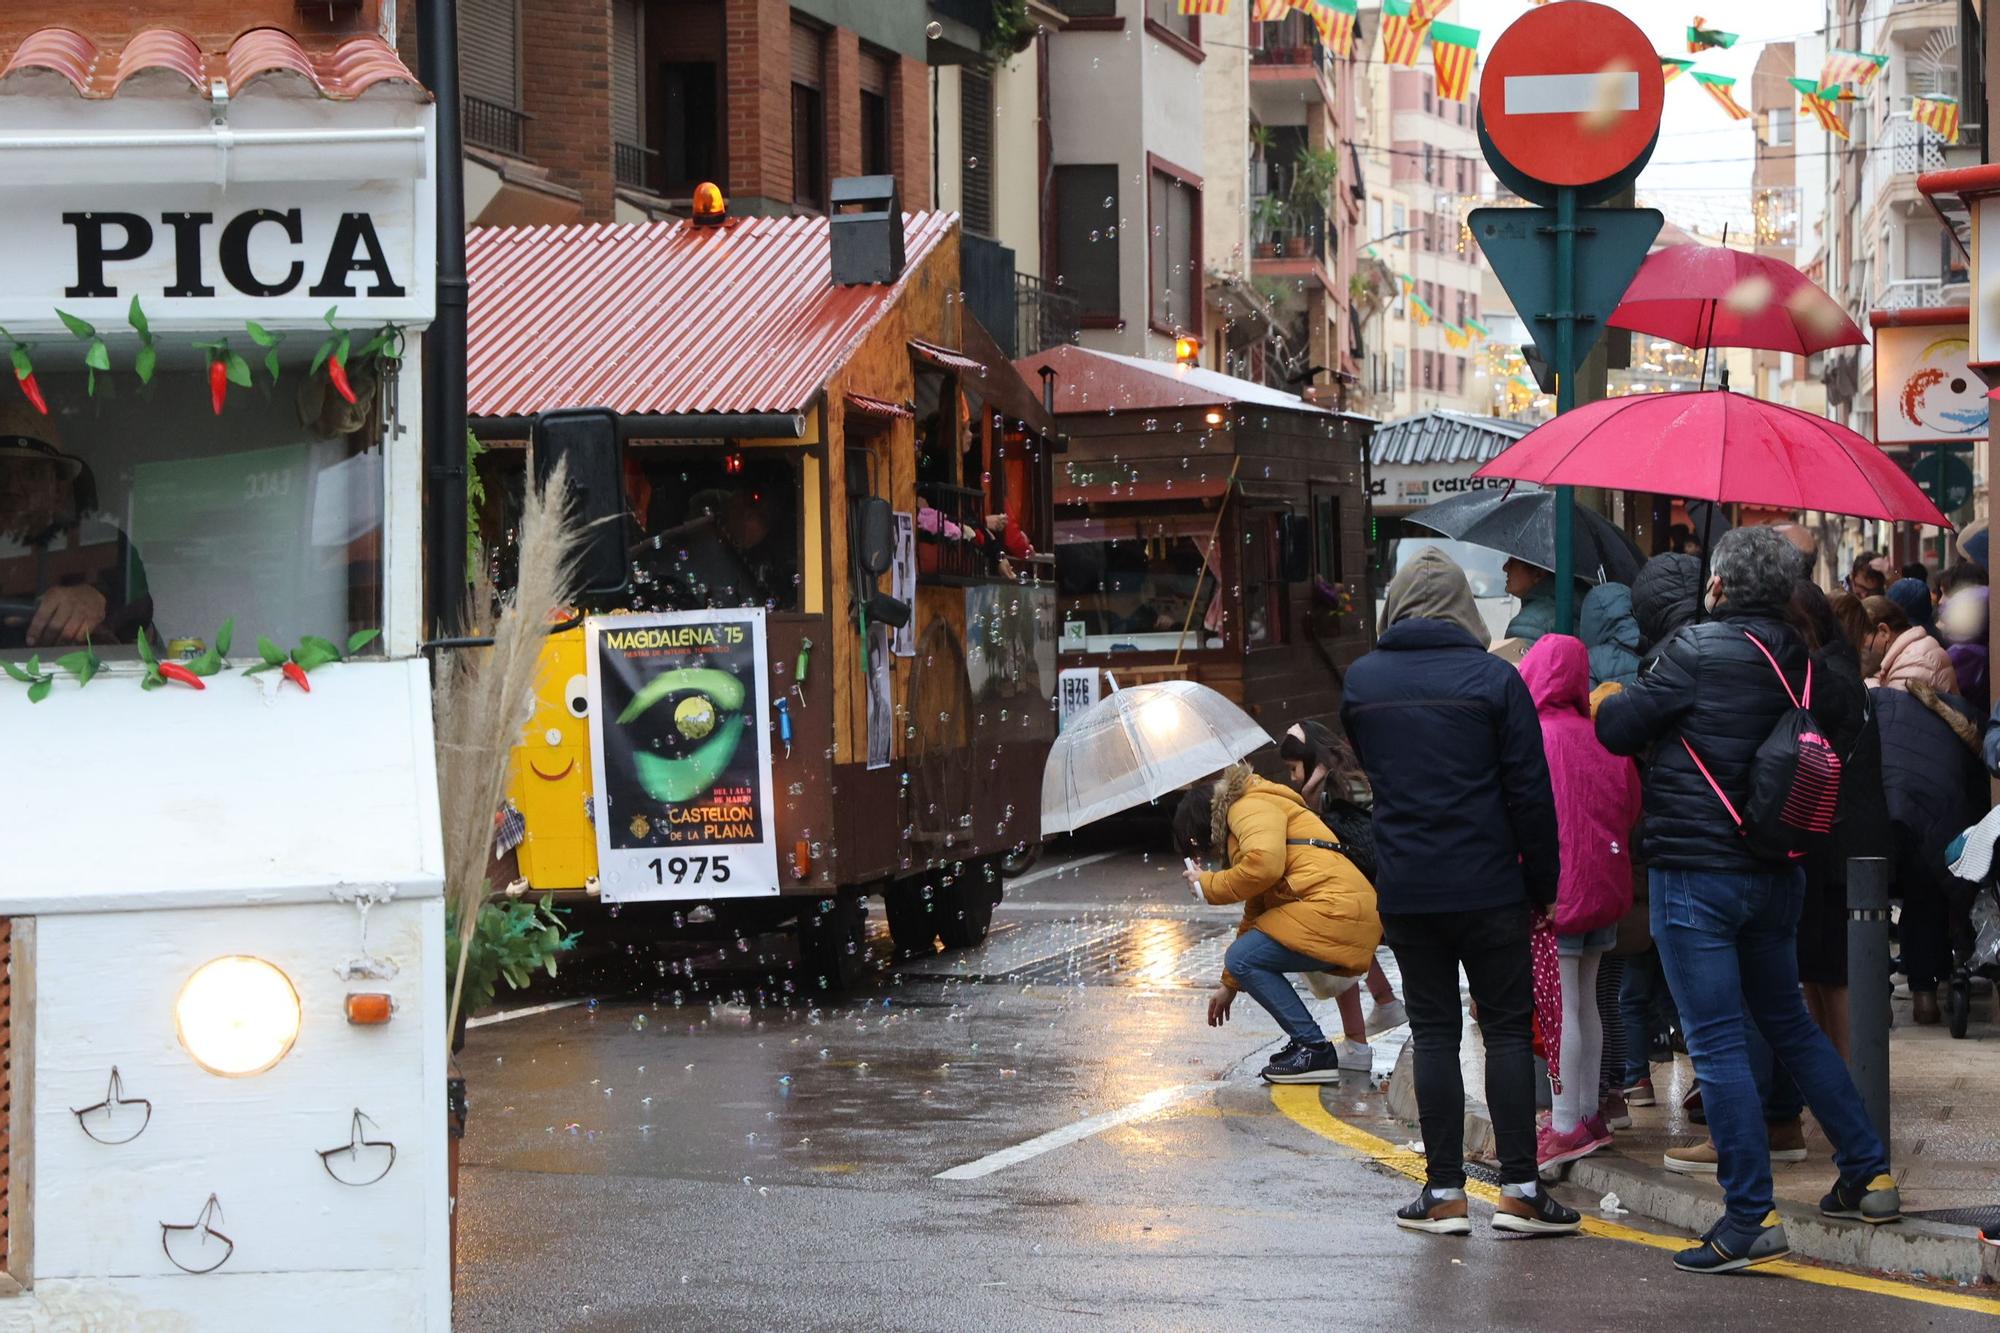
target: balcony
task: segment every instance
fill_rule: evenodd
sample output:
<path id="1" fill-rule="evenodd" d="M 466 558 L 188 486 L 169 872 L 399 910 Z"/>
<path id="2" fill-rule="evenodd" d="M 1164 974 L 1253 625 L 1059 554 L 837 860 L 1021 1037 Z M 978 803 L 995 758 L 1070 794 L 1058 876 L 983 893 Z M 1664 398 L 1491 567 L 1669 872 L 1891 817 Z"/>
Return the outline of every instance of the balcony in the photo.
<path id="1" fill-rule="evenodd" d="M 1251 47 L 1251 63 L 1256 77 L 1281 77 L 1286 73 L 1294 73 L 1301 77 L 1331 78 L 1332 59 L 1318 40 L 1313 26 L 1301 13 L 1292 12 L 1283 21 L 1258 23 L 1260 41 Z"/>
<path id="2" fill-rule="evenodd" d="M 614 144 L 614 180 L 619 187 L 640 191 L 653 192 L 654 166 L 658 157 L 658 152 L 635 144 L 619 142 Z"/>
<path id="3" fill-rule="evenodd" d="M 526 113 L 470 94 L 462 96 L 462 134 L 466 144 L 487 149 L 517 158 L 525 157 L 525 124 L 531 117 Z"/>
<path id="4" fill-rule="evenodd" d="M 1049 287 L 1039 277 L 1015 273 L 1015 292 L 1014 346 L 1003 349 L 1016 358 L 1030 356 L 1048 348 L 1074 343 L 1081 328 L 1081 302 L 1075 297 Z"/>
<path id="5" fill-rule="evenodd" d="M 1946 166 L 1945 144 L 1942 138 L 1927 128 L 1914 122 L 1907 112 L 1894 112 L 1887 117 L 1880 147 L 1887 155 L 1891 172 L 1896 175 L 1914 174 L 1940 170 Z"/>
<path id="6" fill-rule="evenodd" d="M 1965 305 L 1970 297 L 1966 275 L 1961 272 L 1956 275 L 1896 280 L 1884 283 L 1874 305 L 1878 309 L 1888 311 L 1939 309 Z"/>

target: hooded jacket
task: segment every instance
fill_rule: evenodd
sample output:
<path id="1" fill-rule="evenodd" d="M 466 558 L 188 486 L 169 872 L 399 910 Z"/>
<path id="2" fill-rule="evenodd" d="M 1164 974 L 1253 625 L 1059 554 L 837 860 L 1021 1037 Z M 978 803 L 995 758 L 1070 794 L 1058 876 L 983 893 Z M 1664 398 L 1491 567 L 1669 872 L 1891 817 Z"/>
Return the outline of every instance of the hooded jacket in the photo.
<path id="1" fill-rule="evenodd" d="M 1695 557 L 1680 553 L 1666 553 L 1648 560 L 1634 580 L 1631 588 L 1633 612 L 1642 636 L 1642 655 L 1647 658 L 1655 656 L 1675 632 L 1696 619 L 1701 597 L 1700 563 Z"/>
<path id="2" fill-rule="evenodd" d="M 1582 600 L 1578 624 L 1578 635 L 1588 652 L 1590 684 L 1593 689 L 1609 681 L 1627 685 L 1638 676 L 1641 628 L 1634 614 L 1633 591 L 1623 584 L 1608 582 L 1592 587 Z"/>
<path id="3" fill-rule="evenodd" d="M 1989 654 L 1988 642 L 1990 602 L 1987 587 L 1967 587 L 1953 593 L 1947 601 L 1939 627 L 1957 678 L 1956 692 L 1982 715 L 1990 705 Z"/>
<path id="4" fill-rule="evenodd" d="M 1944 852 L 1951 840 L 1984 812 L 1986 782 L 1976 757 L 1977 728 L 1948 702 L 1920 681 L 1908 689 L 1876 688 L 1869 690 L 1880 732 L 1882 787 L 1894 833 L 1892 848 L 1877 850 L 1876 855 L 1893 854 L 1896 883 L 1906 892 L 1912 883 L 1941 880 L 1945 869 Z"/>
<path id="5" fill-rule="evenodd" d="M 1920 681 L 1941 692 L 1955 693 L 1957 689 L 1957 674 L 1944 648 L 1923 627 L 1914 625 L 1898 636 L 1887 651 L 1877 672 L 1866 681 L 1871 688 L 1907 689 L 1912 683 Z"/>
<path id="6" fill-rule="evenodd" d="M 1665 868 L 1750 873 L 1773 868 L 1751 855 L 1729 810 L 1690 755 L 1690 746 L 1737 811 L 1747 804 L 1754 757 L 1781 715 L 1793 707 L 1792 693 L 1805 685 L 1808 656 L 1798 635 L 1772 609 L 1726 602 L 1711 620 L 1684 627 L 1670 637 L 1635 683 L 1601 702 L 1596 721 L 1597 738 L 1614 754 L 1637 756 L 1652 752 L 1643 776 L 1645 821 L 1641 852 L 1649 864 Z M 1775 658 L 1785 678 L 1783 683 L 1762 650 L 1745 636 L 1754 636 Z"/>
<path id="7" fill-rule="evenodd" d="M 1343 728 L 1371 782 L 1377 863 L 1376 887 L 1382 911 L 1397 913 L 1464 911 L 1555 900 L 1560 872 L 1555 806 L 1533 701 L 1517 670 L 1488 653 L 1463 572 L 1432 547 L 1398 573 L 1385 601 L 1386 628 L 1374 650 L 1349 667 L 1341 712 Z"/>
<path id="8" fill-rule="evenodd" d="M 1247 764 L 1227 769 L 1215 785 L 1210 845 L 1228 854 L 1229 868 L 1201 874 L 1202 893 L 1210 904 L 1243 903 L 1239 932 L 1255 928 L 1285 947 L 1325 964 L 1328 971 L 1347 976 L 1365 973 L 1383 936 L 1373 888 L 1351 861 L 1339 851 L 1301 844 L 1308 840 L 1334 844 L 1338 839 L 1293 789 L 1255 777 Z M 1234 979 L 1225 974 L 1223 983 L 1234 988 Z"/>
<path id="9" fill-rule="evenodd" d="M 1936 637 L 1935 613 L 1928 586 L 1921 579 L 1906 578 L 1896 580 L 1887 586 L 1884 595 L 1902 610 L 1912 625 L 1919 627 Z"/>
<path id="10" fill-rule="evenodd" d="M 1641 791 L 1637 768 L 1631 759 L 1614 756 L 1597 741 L 1589 716 L 1588 661 L 1583 642 L 1569 635 L 1549 634 L 1538 640 L 1523 659 L 1519 671 L 1536 705 L 1555 800 L 1561 855 L 1559 891 L 1553 916 L 1558 933 L 1577 934 L 1614 924 L 1630 909 L 1632 898 L 1631 834 L 1640 812 Z"/>

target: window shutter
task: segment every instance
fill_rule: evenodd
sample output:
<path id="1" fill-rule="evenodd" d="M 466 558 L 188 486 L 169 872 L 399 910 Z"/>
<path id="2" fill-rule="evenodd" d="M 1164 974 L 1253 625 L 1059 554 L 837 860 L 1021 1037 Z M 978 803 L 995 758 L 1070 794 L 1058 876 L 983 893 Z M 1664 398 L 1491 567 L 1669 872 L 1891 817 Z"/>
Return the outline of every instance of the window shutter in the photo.
<path id="1" fill-rule="evenodd" d="M 858 81 L 861 92 L 887 98 L 891 81 L 890 58 L 871 50 L 863 49 L 859 64 Z"/>
<path id="2" fill-rule="evenodd" d="M 614 142 L 643 146 L 645 141 L 642 127 L 640 85 L 640 12 L 638 0 L 614 0 L 612 14 L 611 101 Z"/>
<path id="3" fill-rule="evenodd" d="M 519 37 L 517 0 L 460 0 L 461 81 L 464 93 L 509 109 L 519 110 L 518 67 Z"/>
<path id="4" fill-rule="evenodd" d="M 817 91 L 823 89 L 824 37 L 819 29 L 795 21 L 792 26 L 791 54 L 792 82 Z"/>
<path id="5" fill-rule="evenodd" d="M 988 73 L 964 65 L 961 69 L 961 140 L 963 169 L 962 213 L 965 230 L 990 237 L 994 230 L 993 184 L 994 180 L 994 136 L 992 83 Z"/>

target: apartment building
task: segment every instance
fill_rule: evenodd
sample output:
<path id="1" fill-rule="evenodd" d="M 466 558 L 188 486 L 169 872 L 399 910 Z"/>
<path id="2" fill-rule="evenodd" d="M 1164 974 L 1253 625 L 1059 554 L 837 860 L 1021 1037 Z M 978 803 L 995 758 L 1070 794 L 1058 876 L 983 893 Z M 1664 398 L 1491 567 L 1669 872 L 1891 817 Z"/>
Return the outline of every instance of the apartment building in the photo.
<path id="1" fill-rule="evenodd" d="M 787 0 L 459 0 L 468 223 L 502 225 L 646 219 L 682 210 L 698 182 L 719 182 L 738 215 L 823 211 L 831 179 L 883 171 L 898 176 L 906 208 L 929 207 L 932 177 L 927 8 L 917 3 Z M 403 7 L 404 49 L 415 50 L 414 16 Z"/>

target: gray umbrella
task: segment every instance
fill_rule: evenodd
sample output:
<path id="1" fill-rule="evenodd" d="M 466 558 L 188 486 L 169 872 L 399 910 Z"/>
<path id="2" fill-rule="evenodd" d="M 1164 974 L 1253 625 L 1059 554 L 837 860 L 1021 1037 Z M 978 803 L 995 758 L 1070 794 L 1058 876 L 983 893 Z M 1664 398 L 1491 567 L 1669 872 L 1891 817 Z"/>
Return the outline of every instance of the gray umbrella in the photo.
<path id="1" fill-rule="evenodd" d="M 1540 568 L 1553 570 L 1555 563 L 1555 491 L 1549 490 L 1524 491 L 1510 489 L 1473 491 L 1431 504 L 1405 516 L 1406 520 L 1451 538 L 1498 550 Z M 1575 508 L 1573 566 L 1577 577 L 1594 582 L 1630 583 L 1645 561 L 1635 544 L 1608 519 L 1579 505 Z"/>

